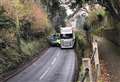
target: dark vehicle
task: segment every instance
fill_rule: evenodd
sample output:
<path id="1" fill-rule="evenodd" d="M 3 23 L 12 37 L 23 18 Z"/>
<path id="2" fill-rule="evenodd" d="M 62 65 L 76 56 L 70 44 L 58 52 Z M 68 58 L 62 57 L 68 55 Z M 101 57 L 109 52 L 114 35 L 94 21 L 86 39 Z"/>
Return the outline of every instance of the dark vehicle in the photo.
<path id="1" fill-rule="evenodd" d="M 52 35 L 48 37 L 48 40 L 51 46 L 59 46 L 60 44 L 60 38 L 59 34 L 52 34 Z"/>

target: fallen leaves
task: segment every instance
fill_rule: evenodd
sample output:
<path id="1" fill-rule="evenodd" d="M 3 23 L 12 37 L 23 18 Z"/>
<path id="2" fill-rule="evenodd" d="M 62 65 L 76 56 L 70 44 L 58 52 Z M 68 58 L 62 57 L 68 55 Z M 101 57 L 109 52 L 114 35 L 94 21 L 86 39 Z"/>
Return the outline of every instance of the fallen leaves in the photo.
<path id="1" fill-rule="evenodd" d="M 110 82 L 111 78 L 110 74 L 109 74 L 106 62 L 103 60 L 101 60 L 101 80 L 104 82 Z"/>

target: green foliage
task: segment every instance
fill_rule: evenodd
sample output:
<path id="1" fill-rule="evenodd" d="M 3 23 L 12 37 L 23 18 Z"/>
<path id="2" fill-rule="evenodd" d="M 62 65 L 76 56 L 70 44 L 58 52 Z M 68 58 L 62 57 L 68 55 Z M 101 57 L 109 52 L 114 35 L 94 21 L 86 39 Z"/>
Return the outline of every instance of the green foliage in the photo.
<path id="1" fill-rule="evenodd" d="M 3 15 L 5 11 L 3 7 L 4 6 L 0 6 L 0 15 Z"/>
<path id="2" fill-rule="evenodd" d="M 11 49 L 7 48 L 9 49 L 5 49 L 1 51 L 0 50 L 1 56 L 1 58 L 0 63 L 1 61 L 0 67 L 1 65 L 0 70 L 0 74 L 4 72 L 9 70 L 10 69 L 15 68 L 17 64 L 21 61 L 23 60 L 20 58 L 20 53 L 19 55 L 15 49 Z"/>
<path id="3" fill-rule="evenodd" d="M 85 39 L 85 36 L 79 32 L 76 32 L 76 43 L 75 48 L 78 54 L 83 55 L 83 52 L 87 46 L 87 43 Z"/>
<path id="4" fill-rule="evenodd" d="M 25 16 L 29 14 L 27 13 L 30 13 L 30 8 L 29 10 L 24 6 L 26 5 L 22 4 L 20 0 L 12 0 L 12 3 L 14 4 L 12 4 L 14 8 L 15 12 L 14 11 L 15 15 L 16 29 L 16 30 L 19 35 L 20 27 L 20 18 Z"/>
<path id="5" fill-rule="evenodd" d="M 105 82 L 103 80 L 99 80 L 98 82 Z"/>
<path id="6" fill-rule="evenodd" d="M 53 25 L 54 26 L 56 31 L 59 32 L 59 27 L 60 25 L 65 26 L 65 19 L 67 15 L 66 12 L 65 8 L 62 6 L 61 7 L 60 0 L 48 0 L 50 1 L 46 0 L 41 0 L 41 1 L 44 5 L 49 15 L 49 17 L 52 21 Z M 54 20 L 55 18 L 55 22 Z M 58 17 L 58 15 L 59 15 L 59 16 Z"/>
<path id="7" fill-rule="evenodd" d="M 0 7 L 0 28 L 3 28 L 14 27 L 15 25 L 12 19 L 7 16 L 6 17 L 4 13 L 6 12 L 3 7 Z"/>
<path id="8" fill-rule="evenodd" d="M 48 45 L 46 39 L 44 38 L 40 38 L 42 39 L 26 42 L 25 40 L 21 40 L 21 45 L 20 46 L 22 49 L 22 53 L 19 53 L 18 50 L 19 48 L 17 46 L 14 48 L 10 48 L 4 49 L 1 51 L 0 52 L 1 53 L 0 58 L 0 63 L 1 61 L 0 68 L 0 74 L 6 72 L 10 71 L 14 69 L 19 65 L 22 63 L 25 63 L 23 62 L 27 61 L 32 58 L 36 55 L 38 55 L 37 52 L 38 54 L 40 50 L 44 48 Z M 44 43 L 43 42 L 47 44 L 41 44 L 39 43 Z"/>
<path id="9" fill-rule="evenodd" d="M 85 42 L 86 42 L 83 34 L 82 34 L 78 32 L 77 34 L 76 32 L 76 38 L 78 42 L 79 47 L 84 48 L 85 48 Z"/>
<path id="10" fill-rule="evenodd" d="M 31 6 L 27 6 L 24 4 L 20 2 L 20 0 L 7 0 L 10 1 L 9 3 L 12 1 L 12 4 L 8 4 L 9 5 L 11 10 L 8 9 L 10 8 L 5 8 L 8 6 L 4 6 L 4 8 L 0 7 L 0 74 L 8 72 L 18 67 L 21 64 L 26 62 L 24 61 L 27 61 L 31 59 L 37 55 L 38 55 L 37 53 L 42 49 L 48 46 L 46 39 L 47 35 L 54 30 L 51 27 L 51 23 L 49 22 L 48 24 L 48 21 L 46 13 L 43 10 L 42 12 L 42 8 L 39 8 L 36 4 L 35 10 L 38 9 L 39 13 L 37 13 L 38 12 L 34 13 L 33 11 L 31 14 Z M 40 27 L 38 28 L 43 30 L 36 31 L 30 28 L 36 28 L 32 26 L 33 22 L 33 15 L 37 17 L 36 18 L 40 18 L 39 20 L 43 22 L 41 22 L 36 23 L 38 24 L 35 25 Z M 31 37 L 33 38 L 29 39 L 27 38 L 27 40 L 23 39 L 23 38 L 21 35 L 25 33 L 28 33 L 28 35 L 24 37 Z M 3 45 L 4 43 L 5 47 L 3 49 Z M 43 23 L 44 21 L 44 24 L 39 24 L 39 23 Z M 44 42 L 46 44 L 41 44 Z M 27 29 L 25 28 L 23 27 L 27 27 Z M 42 37 L 38 37 L 38 35 L 40 36 Z M 33 6 L 32 2 L 31 5 Z M 43 32 L 42 33 L 42 34 L 39 33 Z M 38 16 L 35 15 L 37 14 Z M 13 27 L 15 28 L 10 28 Z M 44 28 L 39 28 L 42 27 Z M 5 29 L 6 28 L 8 29 Z M 29 30 L 29 33 L 28 32 Z"/>
<path id="11" fill-rule="evenodd" d="M 46 5 L 44 6 L 47 7 L 48 14 L 49 12 L 51 17 L 52 18 L 56 15 L 56 11 L 57 13 L 60 9 L 60 0 L 48 0 L 50 1 L 46 0 L 41 0 L 42 4 Z"/>
<path id="12" fill-rule="evenodd" d="M 118 4 L 120 4 L 119 0 L 104 0 L 104 4 L 106 5 L 104 5 L 107 9 L 105 10 L 108 10 L 111 15 L 115 20 L 120 21 L 120 5 Z"/>
<path id="13" fill-rule="evenodd" d="M 47 43 L 45 39 L 43 38 L 42 38 L 38 41 L 36 40 L 27 42 L 23 40 L 21 40 L 21 45 L 22 51 L 26 56 L 33 57 L 31 56 L 35 55 L 35 53 L 39 51 L 40 48 L 45 48 L 47 44 Z M 46 44 L 40 44 L 41 42 L 45 42 Z"/>
<path id="14" fill-rule="evenodd" d="M 106 13 L 105 8 L 97 4 L 94 4 L 92 10 L 91 8 L 91 12 L 90 10 L 89 13 L 87 14 L 89 14 L 87 18 L 87 22 L 88 21 L 90 25 L 97 25 L 101 23 L 104 19 L 106 15 Z"/>
<path id="15" fill-rule="evenodd" d="M 100 36 L 102 36 L 103 33 L 105 29 L 103 28 L 98 28 L 94 30 L 93 30 L 92 34 Z"/>

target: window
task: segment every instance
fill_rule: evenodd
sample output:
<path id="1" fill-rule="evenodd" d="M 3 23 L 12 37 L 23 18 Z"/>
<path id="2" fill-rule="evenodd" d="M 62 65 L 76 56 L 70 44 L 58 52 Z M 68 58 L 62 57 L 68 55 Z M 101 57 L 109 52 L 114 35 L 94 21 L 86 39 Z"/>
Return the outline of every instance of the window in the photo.
<path id="1" fill-rule="evenodd" d="M 63 39 L 68 39 L 73 38 L 73 34 L 62 34 L 59 36 Z"/>

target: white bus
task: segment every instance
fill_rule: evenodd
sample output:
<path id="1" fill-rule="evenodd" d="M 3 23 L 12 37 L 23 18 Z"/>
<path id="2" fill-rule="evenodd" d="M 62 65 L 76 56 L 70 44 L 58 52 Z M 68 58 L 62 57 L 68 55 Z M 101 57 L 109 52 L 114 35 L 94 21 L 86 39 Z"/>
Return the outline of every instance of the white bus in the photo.
<path id="1" fill-rule="evenodd" d="M 75 43 L 75 35 L 73 31 L 73 28 L 71 27 L 61 27 L 60 30 L 60 39 L 61 43 L 60 41 L 60 47 L 63 48 L 73 48 Z"/>

